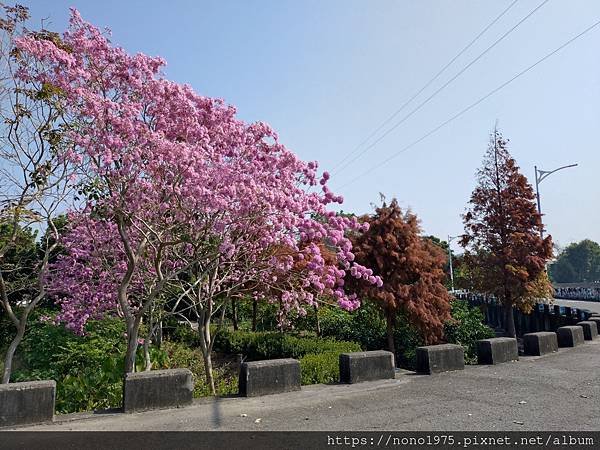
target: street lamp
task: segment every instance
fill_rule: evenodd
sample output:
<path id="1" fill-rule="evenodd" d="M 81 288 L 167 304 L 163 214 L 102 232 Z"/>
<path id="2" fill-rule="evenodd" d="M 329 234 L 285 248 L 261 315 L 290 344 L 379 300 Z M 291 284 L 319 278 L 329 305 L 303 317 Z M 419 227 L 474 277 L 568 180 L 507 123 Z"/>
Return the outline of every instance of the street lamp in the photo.
<path id="1" fill-rule="evenodd" d="M 551 171 L 546 171 L 537 169 L 537 166 L 534 166 L 535 171 L 536 191 L 537 202 L 538 212 L 541 216 L 542 212 L 541 209 L 541 204 L 539 190 L 539 184 L 546 178 L 552 174 L 560 170 L 577 166 L 579 164 L 573 164 L 560 167 Z M 540 235 L 543 239 L 543 225 L 540 229 Z"/>
<path id="2" fill-rule="evenodd" d="M 448 243 L 449 263 L 449 267 L 451 282 L 451 292 L 454 293 L 454 281 L 453 270 L 452 257 L 452 253 L 450 244 L 452 240 L 457 238 L 461 236 L 452 236 L 448 235 Z"/>

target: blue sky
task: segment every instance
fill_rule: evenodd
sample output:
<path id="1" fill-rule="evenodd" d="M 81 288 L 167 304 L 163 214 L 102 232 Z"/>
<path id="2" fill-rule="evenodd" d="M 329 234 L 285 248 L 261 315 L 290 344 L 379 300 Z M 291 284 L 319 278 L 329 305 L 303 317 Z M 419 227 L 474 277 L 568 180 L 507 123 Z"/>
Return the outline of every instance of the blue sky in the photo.
<path id="1" fill-rule="evenodd" d="M 75 6 L 89 22 L 112 29 L 113 42 L 132 52 L 163 56 L 168 64 L 164 74 L 170 79 L 191 84 L 200 94 L 221 98 L 237 106 L 241 119 L 269 122 L 279 134 L 281 141 L 305 160 L 319 160 L 321 168 L 335 173 L 341 160 L 408 99 L 513 1 L 437 0 L 368 0 L 140 1 L 28 1 L 36 24 L 45 17 L 50 28 L 61 32 L 66 26 L 69 7 Z M 576 162 L 580 166 L 554 174 L 540 185 L 545 225 L 560 245 L 588 237 L 600 242 L 600 152 L 598 148 L 598 127 L 600 123 L 600 27 L 592 31 L 453 122 L 366 176 L 355 178 L 397 152 L 600 19 L 600 2 L 593 0 L 551 0 L 414 115 L 353 163 L 332 177 L 330 186 L 345 196 L 344 210 L 359 213 L 370 212 L 382 193 L 418 213 L 425 232 L 443 237 L 462 233 L 461 217 L 475 183 L 474 174 L 479 166 L 495 121 L 510 143 L 509 149 L 532 183 L 534 165 L 546 170 Z M 543 1 L 520 0 L 404 112 L 410 111 Z"/>

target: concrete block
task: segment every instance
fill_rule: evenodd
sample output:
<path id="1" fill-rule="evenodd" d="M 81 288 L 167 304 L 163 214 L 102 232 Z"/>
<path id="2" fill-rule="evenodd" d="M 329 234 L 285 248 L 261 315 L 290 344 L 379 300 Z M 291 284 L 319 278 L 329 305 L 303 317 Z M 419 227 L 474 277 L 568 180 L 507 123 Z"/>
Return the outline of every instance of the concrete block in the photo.
<path id="1" fill-rule="evenodd" d="M 188 405 L 192 403 L 192 396 L 194 385 L 192 374 L 190 370 L 186 369 L 170 369 L 168 370 L 159 370 L 131 373 L 126 375 L 124 384 L 123 405 L 123 412 L 128 413 L 153 409 L 180 407 Z"/>
<path id="2" fill-rule="evenodd" d="M 430 374 L 456 370 L 464 370 L 464 350 L 462 346 L 453 344 L 443 344 L 430 346 L 418 347 L 416 355 L 417 359 L 417 372 L 422 373 Z"/>
<path id="3" fill-rule="evenodd" d="M 584 338 L 583 327 L 575 325 L 573 326 L 564 326 L 557 329 L 558 343 L 559 347 L 574 347 L 580 345 L 584 343 Z"/>
<path id="4" fill-rule="evenodd" d="M 598 336 L 598 323 L 594 321 L 588 321 L 582 321 L 575 324 L 582 327 L 585 340 L 595 340 Z"/>
<path id="5" fill-rule="evenodd" d="M 597 327 L 598 334 L 600 334 L 600 317 L 592 316 L 589 319 L 588 317 L 588 321 L 591 321 L 596 323 Z"/>
<path id="6" fill-rule="evenodd" d="M 538 332 L 525 334 L 523 337 L 524 348 L 524 352 L 526 355 L 539 356 L 549 353 L 556 352 L 558 351 L 558 345 L 557 334 L 554 332 L 545 332 Z"/>
<path id="7" fill-rule="evenodd" d="M 518 343 L 516 338 L 499 337 L 488 339 L 480 340 L 477 342 L 478 364 L 496 364 L 518 360 Z"/>
<path id="8" fill-rule="evenodd" d="M 239 380 L 239 393 L 241 396 L 252 397 L 300 390 L 301 386 L 301 374 L 299 361 L 294 359 L 276 359 L 251 362 L 244 362 L 241 366 Z"/>
<path id="9" fill-rule="evenodd" d="M 52 380 L 46 381 L 38 381 L 0 384 L 0 427 L 30 424 L 52 421 L 54 416 L 56 387 L 56 382 Z"/>
<path id="10" fill-rule="evenodd" d="M 378 351 L 374 351 L 347 353 L 340 354 L 339 360 L 340 374 L 340 383 L 355 383 L 380 379 L 389 379 L 395 377 L 395 365 L 393 353 L 383 350 Z"/>

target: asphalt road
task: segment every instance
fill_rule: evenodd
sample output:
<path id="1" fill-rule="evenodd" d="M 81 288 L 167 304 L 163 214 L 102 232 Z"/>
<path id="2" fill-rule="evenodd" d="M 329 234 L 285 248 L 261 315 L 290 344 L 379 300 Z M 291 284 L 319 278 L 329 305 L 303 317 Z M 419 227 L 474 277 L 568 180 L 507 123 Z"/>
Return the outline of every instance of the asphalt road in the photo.
<path id="1" fill-rule="evenodd" d="M 319 385 L 304 387 L 302 391 L 255 398 L 229 398 L 196 401 L 191 407 L 134 414 L 73 415 L 61 417 L 53 424 L 22 428 L 29 430 L 111 430 L 283 430 L 345 430 L 362 431 L 385 430 L 408 431 L 435 430 L 494 431 L 517 430 L 547 430 L 591 431 L 600 429 L 600 339 L 578 347 L 539 357 L 522 357 L 519 361 L 495 366 L 468 366 L 465 370 L 428 376 L 406 372 L 398 373 L 396 379 L 350 385 Z"/>
<path id="2" fill-rule="evenodd" d="M 600 313 L 600 302 L 581 301 L 577 300 L 570 300 L 554 299 L 554 303 L 564 306 L 586 309 L 591 310 L 589 311 Z"/>

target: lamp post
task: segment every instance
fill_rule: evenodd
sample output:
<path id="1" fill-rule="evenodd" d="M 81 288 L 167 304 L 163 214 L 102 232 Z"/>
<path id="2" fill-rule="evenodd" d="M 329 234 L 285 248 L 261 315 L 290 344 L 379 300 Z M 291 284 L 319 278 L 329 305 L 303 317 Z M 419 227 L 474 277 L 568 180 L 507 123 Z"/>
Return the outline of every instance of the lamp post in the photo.
<path id="1" fill-rule="evenodd" d="M 461 236 L 452 236 L 448 235 L 448 245 L 449 263 L 449 267 L 451 282 L 451 292 L 454 293 L 454 279 L 453 272 L 452 253 L 450 244 L 453 239 L 460 237 Z"/>
<path id="2" fill-rule="evenodd" d="M 579 164 L 572 164 L 570 165 L 566 165 L 550 171 L 539 170 L 536 165 L 535 167 L 534 165 L 535 173 L 536 189 L 536 193 L 538 212 L 540 216 L 542 215 L 540 195 L 539 192 L 539 184 L 546 178 L 552 174 L 560 170 L 577 166 Z M 543 225 L 540 229 L 540 235 L 543 239 Z"/>

